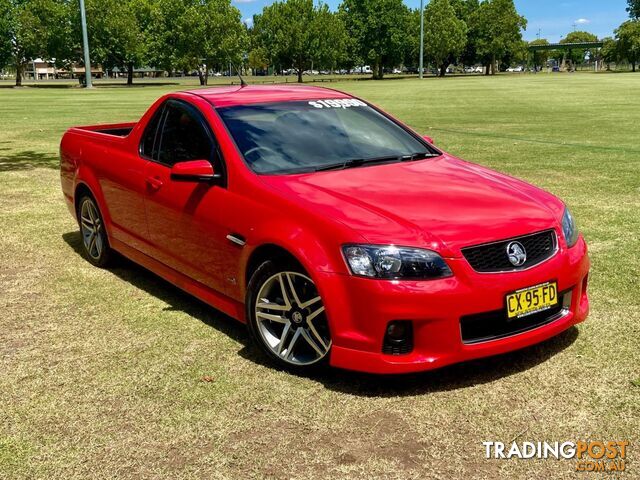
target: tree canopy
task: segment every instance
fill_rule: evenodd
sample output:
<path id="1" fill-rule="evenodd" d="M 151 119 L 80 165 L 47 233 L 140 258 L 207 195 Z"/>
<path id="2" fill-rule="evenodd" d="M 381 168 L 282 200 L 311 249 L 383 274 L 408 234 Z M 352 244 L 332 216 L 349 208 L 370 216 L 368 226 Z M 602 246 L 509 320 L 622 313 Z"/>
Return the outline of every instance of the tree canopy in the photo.
<path id="1" fill-rule="evenodd" d="M 440 70 L 440 76 L 444 76 L 448 65 L 458 56 L 462 53 L 466 44 L 467 36 L 467 27 L 465 22 L 456 16 L 456 12 L 450 3 L 450 0 L 432 0 L 428 5 L 424 13 L 425 21 L 424 44 L 425 55 L 427 59 L 433 62 Z"/>
<path id="2" fill-rule="evenodd" d="M 583 31 L 573 31 L 560 41 L 561 44 L 574 43 L 594 42 L 598 41 L 597 36 L 589 32 Z M 588 49 L 573 49 L 565 53 L 565 58 L 569 60 L 574 64 L 579 64 L 583 63 L 587 54 L 590 58 L 595 56 L 595 52 Z"/>
<path id="3" fill-rule="evenodd" d="M 333 68 L 341 56 L 346 44 L 346 33 L 343 25 L 336 15 L 331 12 L 326 4 L 314 5 L 313 0 L 288 0 L 283 2 L 278 1 L 264 8 L 262 13 L 254 16 L 254 32 L 257 45 L 263 55 L 267 57 L 270 64 L 277 64 L 295 67 L 298 77 L 298 81 L 302 83 L 302 73 L 313 66 L 323 65 Z"/>
<path id="4" fill-rule="evenodd" d="M 402 61 L 407 45 L 406 39 L 408 35 L 406 29 L 409 18 L 409 11 L 402 0 L 344 0 L 339 9 L 340 16 L 345 24 L 349 37 L 353 39 L 356 48 L 354 53 L 363 61 L 373 66 L 373 78 L 382 78 L 386 67 L 392 67 Z"/>
<path id="5" fill-rule="evenodd" d="M 0 22 L 0 27 L 3 38 L 0 42 L 0 56 L 16 69 L 16 85 L 21 87 L 23 74 L 28 62 L 39 57 L 50 59 L 56 57 L 60 52 L 61 45 L 65 45 L 65 37 L 68 33 L 67 10 L 65 4 L 58 0 L 2 0 L 0 7 L 4 14 Z"/>
<path id="6" fill-rule="evenodd" d="M 547 62 L 550 56 L 549 50 L 537 50 L 533 52 L 533 60 L 534 66 L 539 67 L 543 67 Z M 549 45 L 548 39 L 540 38 L 530 42 L 529 45 Z"/>
<path id="7" fill-rule="evenodd" d="M 633 72 L 636 72 L 636 66 L 640 60 L 640 20 L 631 20 L 623 23 L 615 32 L 618 43 L 618 49 L 620 56 L 624 58 L 631 63 Z"/>
<path id="8" fill-rule="evenodd" d="M 512 0 L 487 0 L 481 3 L 470 19 L 472 32 L 475 37 L 478 57 L 487 67 L 486 74 L 497 72 L 497 62 L 506 56 L 509 52 L 520 48 L 522 44 L 522 30 L 526 28 L 527 22 L 525 18 L 519 15 Z"/>
<path id="9" fill-rule="evenodd" d="M 610 70 L 611 63 L 619 61 L 619 52 L 618 43 L 614 38 L 608 37 L 603 39 L 603 46 L 600 51 L 601 58 L 607 65 L 607 69 Z"/>
<path id="10" fill-rule="evenodd" d="M 628 6 L 626 10 L 629 14 L 629 16 L 633 19 L 640 19 L 640 0 L 627 0 Z"/>

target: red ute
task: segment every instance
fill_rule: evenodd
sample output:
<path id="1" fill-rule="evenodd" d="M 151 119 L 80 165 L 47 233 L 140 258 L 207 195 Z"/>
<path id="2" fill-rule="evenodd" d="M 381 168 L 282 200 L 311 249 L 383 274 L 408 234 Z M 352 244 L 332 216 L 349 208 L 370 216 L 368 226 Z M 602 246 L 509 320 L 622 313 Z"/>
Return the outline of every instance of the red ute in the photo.
<path id="1" fill-rule="evenodd" d="M 383 374 L 417 371 L 521 348 L 547 339 L 584 320 L 588 314 L 587 281 L 589 262 L 585 243 L 565 205 L 554 196 L 524 182 L 448 155 L 395 119 L 362 100 L 334 90 L 311 87 L 246 86 L 173 93 L 159 99 L 137 123 L 71 128 L 61 142 L 61 185 L 70 211 L 78 220 L 87 257 L 93 264 L 104 267 L 115 250 L 234 318 L 247 323 L 254 339 L 272 360 L 295 371 L 327 363 L 339 367 Z"/>

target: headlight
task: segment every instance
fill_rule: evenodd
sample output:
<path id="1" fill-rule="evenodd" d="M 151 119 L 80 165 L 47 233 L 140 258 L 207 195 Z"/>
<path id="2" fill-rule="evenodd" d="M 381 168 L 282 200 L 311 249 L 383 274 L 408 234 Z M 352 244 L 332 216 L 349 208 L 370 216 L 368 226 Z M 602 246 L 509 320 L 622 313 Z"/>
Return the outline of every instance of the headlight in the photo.
<path id="1" fill-rule="evenodd" d="M 579 233 L 576 223 L 568 208 L 565 208 L 562 220 L 562 227 L 566 243 L 569 248 L 575 245 L 578 239 Z"/>
<path id="2" fill-rule="evenodd" d="M 373 278 L 394 279 L 406 278 L 411 279 L 431 279 L 451 276 L 452 272 L 444 260 L 438 253 L 425 249 L 389 246 L 357 245 L 345 245 L 343 249 L 343 253 L 352 273 L 355 275 Z"/>

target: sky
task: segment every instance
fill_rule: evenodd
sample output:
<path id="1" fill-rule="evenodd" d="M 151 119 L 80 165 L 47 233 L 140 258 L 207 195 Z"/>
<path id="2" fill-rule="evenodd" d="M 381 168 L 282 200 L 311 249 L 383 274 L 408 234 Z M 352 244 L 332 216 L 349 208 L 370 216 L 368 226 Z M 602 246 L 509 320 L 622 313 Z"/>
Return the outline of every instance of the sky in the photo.
<path id="1" fill-rule="evenodd" d="M 556 42 L 575 29 L 588 31 L 595 34 L 600 38 L 613 35 L 613 31 L 624 21 L 628 19 L 625 9 L 627 5 L 626 0 L 515 0 L 517 11 L 528 20 L 528 25 L 523 37 L 528 41 L 536 39 L 539 32 L 541 37 L 548 39 L 551 43 Z M 261 11 L 264 6 L 273 3 L 273 0 L 232 0 L 233 4 L 241 10 L 244 21 L 250 24 L 252 20 L 252 15 Z M 404 0 L 407 5 L 412 8 L 418 8 L 421 0 Z M 342 0 L 326 0 L 330 7 L 335 10 Z"/>

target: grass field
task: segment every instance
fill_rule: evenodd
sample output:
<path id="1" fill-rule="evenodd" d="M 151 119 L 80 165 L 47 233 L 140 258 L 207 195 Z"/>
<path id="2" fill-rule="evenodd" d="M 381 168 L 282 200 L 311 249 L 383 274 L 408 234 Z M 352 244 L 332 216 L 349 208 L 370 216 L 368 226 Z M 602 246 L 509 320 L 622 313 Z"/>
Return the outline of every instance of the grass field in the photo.
<path id="1" fill-rule="evenodd" d="M 123 262 L 112 270 L 98 270 L 80 257 L 77 228 L 64 206 L 59 188 L 57 149 L 62 132 L 71 125 L 134 120 L 162 93 L 185 86 L 170 84 L 124 88 L 0 88 L 0 478 L 491 478 L 576 478 L 575 460 L 485 460 L 482 440 L 523 441 L 631 440 L 625 478 L 640 478 L 640 169 L 640 74 L 600 75 L 574 74 L 348 82 L 330 85 L 355 93 L 383 107 L 452 153 L 528 180 L 564 198 L 571 207 L 591 248 L 592 268 L 590 291 L 593 311 L 585 323 L 541 345 L 506 355 L 407 377 L 383 378 L 338 371 L 315 378 L 301 378 L 272 369 L 249 341 L 244 328 L 133 264 Z M 619 478 L 588 473 L 583 478 Z"/>

